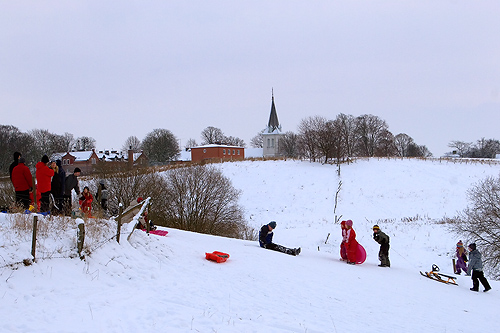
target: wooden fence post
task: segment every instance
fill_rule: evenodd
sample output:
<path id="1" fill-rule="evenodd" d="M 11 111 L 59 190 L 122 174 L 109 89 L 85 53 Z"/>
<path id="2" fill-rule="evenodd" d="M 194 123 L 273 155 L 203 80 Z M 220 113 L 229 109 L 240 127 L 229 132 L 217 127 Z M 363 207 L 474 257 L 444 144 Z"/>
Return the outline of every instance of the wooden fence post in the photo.
<path id="1" fill-rule="evenodd" d="M 77 245 L 78 253 L 80 257 L 80 259 L 83 259 L 83 257 L 81 253 L 83 249 L 85 234 L 85 227 L 84 222 L 80 222 L 82 223 L 78 224 L 77 241 Z"/>
<path id="2" fill-rule="evenodd" d="M 121 224 L 123 209 L 123 207 L 121 203 L 119 205 L 119 213 L 118 218 L 117 233 L 116 238 L 118 243 L 120 242 Z"/>
<path id="3" fill-rule="evenodd" d="M 38 215 L 35 214 L 34 216 L 33 223 L 33 228 L 32 245 L 32 249 L 31 253 L 33 258 L 33 261 L 35 261 L 36 247 L 37 226 L 38 219 Z"/>

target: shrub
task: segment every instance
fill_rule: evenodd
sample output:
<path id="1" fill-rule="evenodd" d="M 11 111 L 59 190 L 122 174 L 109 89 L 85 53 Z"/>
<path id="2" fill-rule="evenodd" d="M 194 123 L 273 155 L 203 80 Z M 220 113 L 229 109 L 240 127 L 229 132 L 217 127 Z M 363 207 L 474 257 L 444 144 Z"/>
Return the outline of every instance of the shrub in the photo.
<path id="1" fill-rule="evenodd" d="M 167 172 L 166 179 L 166 197 L 167 201 L 164 209 L 166 222 L 168 226 L 190 231 L 229 237 L 246 239 L 252 237 L 253 233 L 244 221 L 242 208 L 238 204 L 238 199 L 241 191 L 235 189 L 228 178 L 223 175 L 221 171 L 210 165 L 189 167 L 176 169 Z"/>
<path id="2" fill-rule="evenodd" d="M 454 218 L 449 220 L 458 234 L 463 235 L 468 243 L 475 242 L 483 257 L 483 262 L 486 271 L 496 278 L 500 277 L 498 270 L 500 263 L 500 177 L 497 178 L 489 177 L 484 180 L 477 183 L 472 188 L 468 190 L 467 194 L 470 205 L 462 212 Z"/>

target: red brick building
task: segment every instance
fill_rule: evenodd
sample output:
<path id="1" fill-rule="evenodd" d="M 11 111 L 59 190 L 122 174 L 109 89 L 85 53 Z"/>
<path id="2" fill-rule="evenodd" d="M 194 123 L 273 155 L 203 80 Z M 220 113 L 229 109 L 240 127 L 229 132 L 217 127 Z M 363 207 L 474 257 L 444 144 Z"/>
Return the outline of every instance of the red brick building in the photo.
<path id="1" fill-rule="evenodd" d="M 210 144 L 212 145 L 207 145 L 196 147 L 191 148 L 191 162 L 199 162 L 205 160 L 215 159 L 226 160 L 244 160 L 244 147 L 222 145 Z"/>

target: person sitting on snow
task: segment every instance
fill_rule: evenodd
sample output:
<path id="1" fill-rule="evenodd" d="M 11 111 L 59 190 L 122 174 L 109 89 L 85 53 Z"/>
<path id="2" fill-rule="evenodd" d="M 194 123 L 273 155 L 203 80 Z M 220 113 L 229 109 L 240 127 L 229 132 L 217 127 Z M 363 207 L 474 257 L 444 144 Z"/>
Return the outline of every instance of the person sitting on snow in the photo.
<path id="1" fill-rule="evenodd" d="M 267 224 L 262 226 L 259 233 L 259 241 L 260 247 L 296 256 L 301 253 L 301 247 L 293 249 L 285 247 L 281 245 L 276 244 L 272 242 L 273 234 L 273 230 L 276 228 L 277 224 L 275 221 L 271 221 L 271 222 Z"/>
<path id="2" fill-rule="evenodd" d="M 381 231 L 378 225 L 374 225 L 373 228 L 373 238 L 376 242 L 380 244 L 380 248 L 378 256 L 380 261 L 381 261 L 380 267 L 390 267 L 389 254 L 389 250 L 390 246 L 389 241 L 389 237 L 385 233 Z"/>

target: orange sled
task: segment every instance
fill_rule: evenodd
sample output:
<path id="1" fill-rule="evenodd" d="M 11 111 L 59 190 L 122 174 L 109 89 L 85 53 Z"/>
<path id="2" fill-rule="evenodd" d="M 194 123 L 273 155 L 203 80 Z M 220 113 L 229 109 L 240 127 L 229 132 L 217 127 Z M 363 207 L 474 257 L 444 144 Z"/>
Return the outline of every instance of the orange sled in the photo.
<path id="1" fill-rule="evenodd" d="M 229 258 L 229 254 L 217 251 L 215 251 L 211 253 L 206 253 L 206 259 L 209 260 L 215 261 L 218 263 L 220 263 L 224 262 Z"/>

